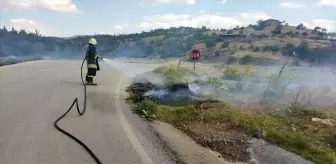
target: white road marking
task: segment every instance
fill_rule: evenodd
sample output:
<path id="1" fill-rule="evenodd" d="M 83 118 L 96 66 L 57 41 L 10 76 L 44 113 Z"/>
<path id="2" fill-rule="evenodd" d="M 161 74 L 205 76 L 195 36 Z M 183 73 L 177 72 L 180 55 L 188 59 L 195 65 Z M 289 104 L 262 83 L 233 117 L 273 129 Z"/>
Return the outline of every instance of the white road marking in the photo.
<path id="1" fill-rule="evenodd" d="M 133 147 L 135 149 L 143 164 L 154 164 L 152 160 L 147 153 L 143 148 L 133 132 L 131 127 L 128 122 L 123 112 L 120 99 L 120 94 L 121 84 L 123 80 L 123 78 L 122 76 L 119 80 L 119 81 L 116 88 L 116 93 L 115 104 L 117 115 L 120 121 L 122 126 L 125 131 L 127 136 Z"/>

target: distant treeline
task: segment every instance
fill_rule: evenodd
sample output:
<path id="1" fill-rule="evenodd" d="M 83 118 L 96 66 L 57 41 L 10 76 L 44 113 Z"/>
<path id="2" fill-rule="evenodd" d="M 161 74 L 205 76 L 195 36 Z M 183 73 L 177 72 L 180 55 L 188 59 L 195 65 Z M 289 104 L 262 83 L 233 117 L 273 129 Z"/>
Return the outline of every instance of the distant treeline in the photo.
<path id="1" fill-rule="evenodd" d="M 123 35 L 86 35 L 67 38 L 53 37 L 42 36 L 38 31 L 31 33 L 21 30 L 4 28 L 0 29 L 0 57 L 11 56 L 21 57 L 32 56 L 48 56 L 64 58 L 82 58 L 85 54 L 87 42 L 91 37 L 95 37 L 98 41 L 97 52 L 104 57 L 155 57 L 159 58 L 182 57 L 186 57 L 187 53 L 196 45 L 200 43 L 204 44 L 206 48 L 204 58 L 212 56 L 231 55 L 236 52 L 237 47 L 231 48 L 235 42 L 222 36 L 222 34 L 240 34 L 245 35 L 244 28 L 251 28 L 256 31 L 243 40 L 249 47 L 241 47 L 240 51 L 259 52 L 272 52 L 274 55 L 280 53 L 286 56 L 291 56 L 296 52 L 296 58 L 311 62 L 336 62 L 335 55 L 335 47 L 310 47 L 307 42 L 302 41 L 300 45 L 287 44 L 286 46 L 272 45 L 256 46 L 253 41 L 264 40 L 271 38 L 282 38 L 286 37 L 297 38 L 308 38 L 312 40 L 320 40 L 324 38 L 327 32 L 324 28 L 316 27 L 309 34 L 305 31 L 306 27 L 301 24 L 294 28 L 294 31 L 282 32 L 284 27 L 283 22 L 272 19 L 263 21 L 259 20 L 256 25 L 250 25 L 247 27 L 237 27 L 228 30 L 222 29 L 211 30 L 205 27 L 199 28 L 183 27 L 164 29 L 158 29 L 145 32 Z M 269 35 L 263 30 L 268 26 L 277 26 Z"/>

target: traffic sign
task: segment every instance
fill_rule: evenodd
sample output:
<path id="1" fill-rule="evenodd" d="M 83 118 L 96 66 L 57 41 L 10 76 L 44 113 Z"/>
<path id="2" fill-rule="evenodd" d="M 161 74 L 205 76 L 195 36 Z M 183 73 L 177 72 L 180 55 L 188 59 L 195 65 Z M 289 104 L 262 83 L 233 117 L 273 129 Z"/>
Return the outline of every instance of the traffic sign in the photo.
<path id="1" fill-rule="evenodd" d="M 193 50 L 192 50 L 189 56 L 190 56 L 190 59 L 192 59 L 194 63 L 194 71 L 196 67 L 195 65 L 195 61 L 199 60 L 200 58 L 200 51 L 195 49 Z"/>
<path id="2" fill-rule="evenodd" d="M 190 54 L 190 58 L 195 61 L 200 59 L 200 51 L 195 49 L 193 50 L 192 50 Z"/>

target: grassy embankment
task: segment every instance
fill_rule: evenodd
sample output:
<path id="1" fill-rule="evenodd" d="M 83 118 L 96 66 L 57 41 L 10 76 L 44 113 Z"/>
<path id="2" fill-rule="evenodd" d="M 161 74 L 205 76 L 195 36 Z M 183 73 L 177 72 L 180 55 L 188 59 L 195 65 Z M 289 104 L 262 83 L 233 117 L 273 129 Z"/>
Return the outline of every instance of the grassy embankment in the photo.
<path id="1" fill-rule="evenodd" d="M 234 161 L 248 161 L 250 157 L 246 149 L 250 143 L 246 142 L 252 137 L 260 137 L 289 151 L 299 155 L 308 160 L 321 164 L 336 164 L 336 131 L 334 126 L 312 121 L 313 118 L 327 119 L 331 122 L 336 119 L 336 110 L 317 110 L 309 109 L 296 102 L 280 111 L 276 112 L 266 106 L 262 107 L 251 107 L 248 109 L 243 109 L 232 104 L 215 101 L 192 101 L 188 104 L 180 106 L 172 105 L 164 105 L 160 104 L 152 97 L 143 96 L 143 92 L 136 89 L 137 84 L 133 84 L 128 88 L 129 96 L 126 100 L 133 104 L 134 110 L 143 117 L 150 120 L 154 119 L 170 123 L 190 136 L 201 145 L 217 151 L 226 159 Z M 225 88 L 227 92 L 238 92 L 243 90 L 244 83 L 242 79 L 249 76 L 256 76 L 256 73 L 251 66 L 243 69 L 234 67 L 227 67 L 222 70 L 224 77 L 236 80 L 236 85 Z M 290 81 L 286 82 L 283 72 L 284 66 L 279 72 L 268 77 L 268 86 L 263 95 L 273 95 L 277 99 L 284 95 L 284 90 Z M 192 71 L 188 68 L 178 68 L 171 66 L 165 67 L 154 71 L 167 77 L 171 81 L 166 85 L 171 85 L 184 83 L 181 79 L 181 72 Z M 209 85 L 221 86 L 226 84 L 214 77 L 208 80 Z"/>

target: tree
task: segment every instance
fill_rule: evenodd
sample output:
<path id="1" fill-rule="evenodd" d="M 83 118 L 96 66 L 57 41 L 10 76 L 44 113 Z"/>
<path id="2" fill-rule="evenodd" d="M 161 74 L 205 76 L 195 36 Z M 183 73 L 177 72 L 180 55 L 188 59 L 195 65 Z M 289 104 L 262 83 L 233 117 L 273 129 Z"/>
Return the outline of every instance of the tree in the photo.
<path id="1" fill-rule="evenodd" d="M 304 23 L 300 23 L 296 28 L 296 30 L 305 30 L 306 28 L 307 27 L 302 24 Z"/>
<path id="2" fill-rule="evenodd" d="M 205 43 L 206 47 L 210 49 L 210 50 L 214 47 L 216 46 L 217 42 L 213 41 L 215 40 L 208 39 L 204 41 L 206 42 Z"/>
<path id="3" fill-rule="evenodd" d="M 308 36 L 308 33 L 307 32 L 303 32 L 302 35 L 304 36 Z"/>
<path id="4" fill-rule="evenodd" d="M 253 57 L 251 55 L 247 55 L 241 58 L 241 64 L 251 64 L 253 60 Z"/>
<path id="5" fill-rule="evenodd" d="M 153 46 L 151 45 L 147 45 L 145 49 L 145 53 L 149 55 L 153 54 L 154 50 Z"/>
<path id="6" fill-rule="evenodd" d="M 35 30 L 35 34 L 36 36 L 40 36 L 40 34 L 38 30 Z"/>
<path id="7" fill-rule="evenodd" d="M 231 29 L 227 31 L 227 34 L 233 34 L 233 29 L 232 31 Z"/>
<path id="8" fill-rule="evenodd" d="M 24 30 L 22 29 L 19 31 L 19 35 L 26 35 L 28 33 Z"/>
<path id="9" fill-rule="evenodd" d="M 208 29 L 204 26 L 202 26 L 201 31 L 204 32 Z"/>
<path id="10" fill-rule="evenodd" d="M 298 55 L 301 60 L 304 60 L 308 58 L 309 52 L 310 50 L 307 42 L 302 42 L 298 47 L 297 49 Z"/>
<path id="11" fill-rule="evenodd" d="M 18 33 L 15 29 L 16 28 L 12 27 L 11 32 L 11 33 L 15 34 L 19 34 Z"/>
<path id="12" fill-rule="evenodd" d="M 251 44 L 250 49 L 253 50 L 254 48 L 254 44 Z"/>
<path id="13" fill-rule="evenodd" d="M 215 56 L 220 56 L 220 53 L 217 49 L 215 52 Z"/>
<path id="14" fill-rule="evenodd" d="M 280 35 L 283 27 L 282 25 L 277 25 L 275 29 L 275 30 L 272 31 L 272 34 L 273 36 Z"/>
<path id="15" fill-rule="evenodd" d="M 4 57 L 5 55 L 5 54 L 3 50 L 3 46 L 1 45 L 3 45 L 0 41 L 0 57 Z"/>
<path id="16" fill-rule="evenodd" d="M 318 33 L 321 29 L 321 27 L 317 26 L 313 29 L 313 33 Z"/>
<path id="17" fill-rule="evenodd" d="M 276 45 L 270 47 L 271 50 L 273 55 L 274 55 L 281 49 Z"/>
<path id="18" fill-rule="evenodd" d="M 287 43 L 286 48 L 291 48 L 295 47 L 295 45 L 291 43 Z"/>
<path id="19" fill-rule="evenodd" d="M 216 38 L 216 42 L 222 42 L 224 40 L 221 36 L 217 36 Z"/>
<path id="20" fill-rule="evenodd" d="M 265 21 L 261 20 L 258 20 L 257 23 L 257 25 L 253 26 L 253 29 L 256 30 L 260 31 L 264 29 L 265 27 Z"/>

